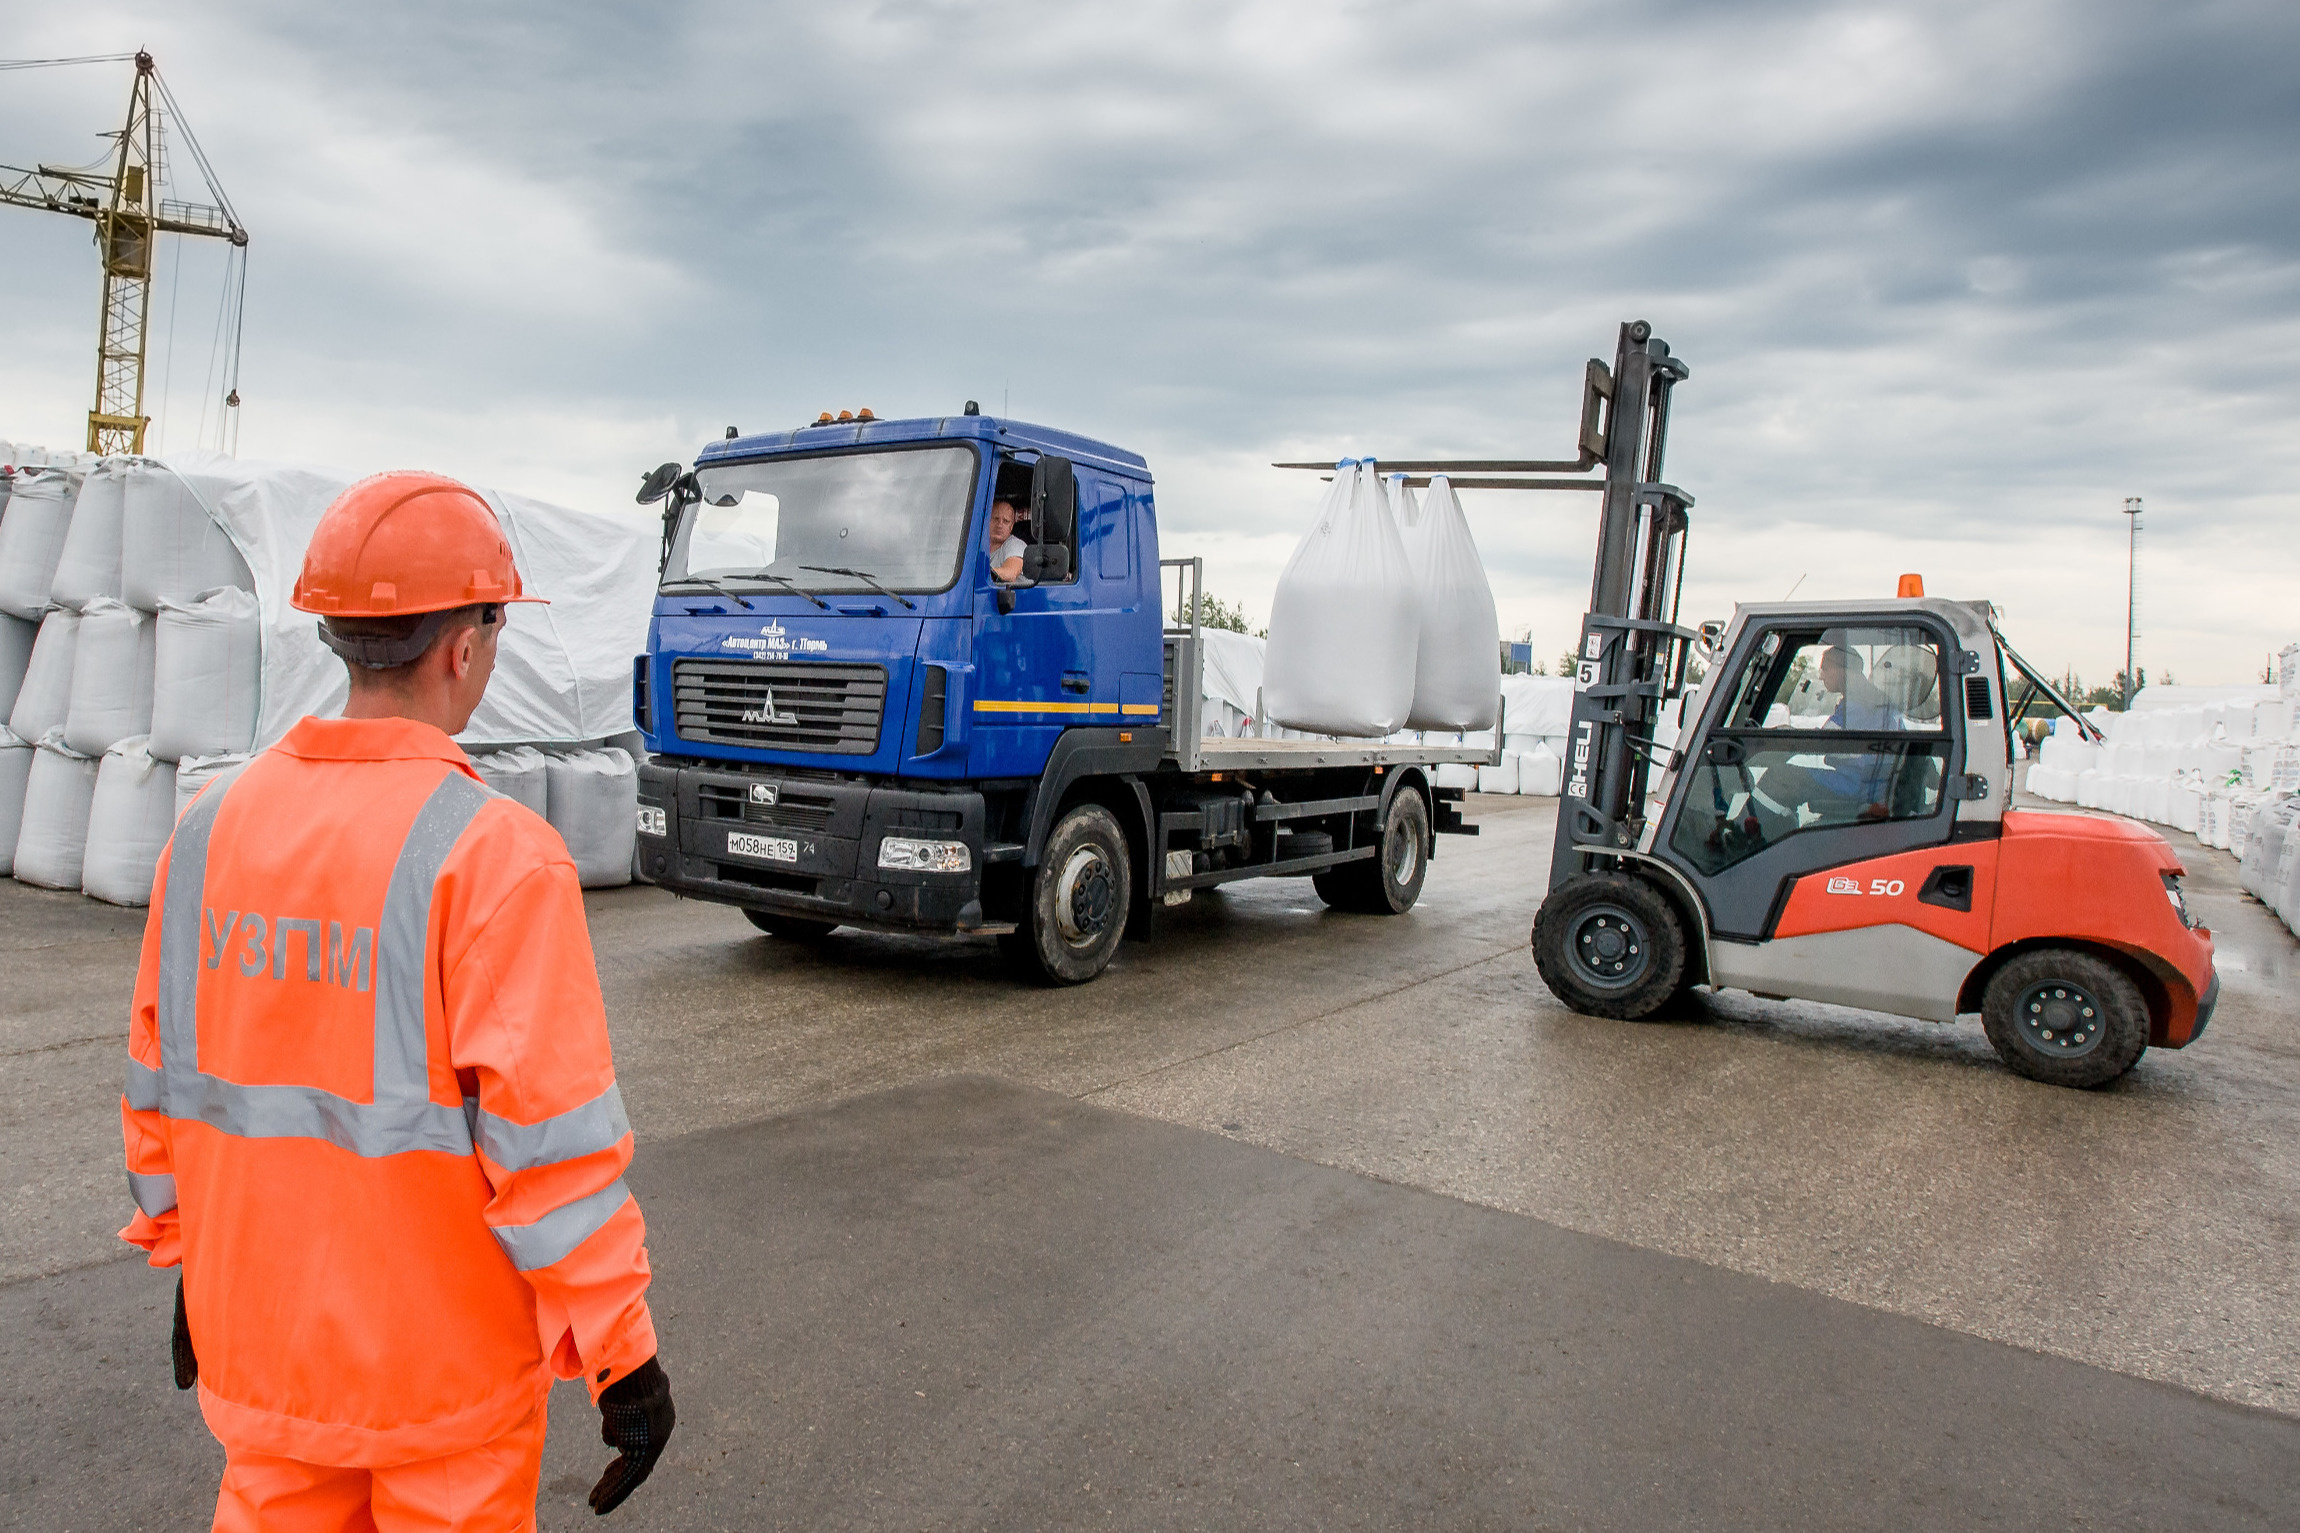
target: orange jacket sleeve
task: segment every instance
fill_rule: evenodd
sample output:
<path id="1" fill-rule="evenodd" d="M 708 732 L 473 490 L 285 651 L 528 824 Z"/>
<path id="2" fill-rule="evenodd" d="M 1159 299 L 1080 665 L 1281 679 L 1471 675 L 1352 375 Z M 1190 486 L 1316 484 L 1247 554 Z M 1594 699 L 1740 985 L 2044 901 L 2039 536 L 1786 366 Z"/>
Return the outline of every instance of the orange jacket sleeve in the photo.
<path id="1" fill-rule="evenodd" d="M 162 1061 L 157 1020 L 157 996 L 163 908 L 161 896 L 166 884 L 168 857 L 164 851 L 158 867 L 131 1007 L 126 1075 L 121 1111 L 129 1189 L 137 1210 L 119 1237 L 148 1251 L 151 1267 L 179 1266 L 182 1260 L 181 1222 L 175 1194 L 174 1168 L 169 1133 L 160 1109 L 159 1074 Z"/>
<path id="2" fill-rule="evenodd" d="M 559 1377 L 583 1377 L 593 1396 L 656 1353 L 656 1337 L 645 1297 L 650 1275 L 643 1217 L 621 1179 L 634 1145 L 616 1083 L 603 1005 L 576 871 L 546 827 L 528 812 L 505 804 L 485 812 L 499 820 L 459 849 L 491 905 L 443 955 L 443 990 L 451 1060 L 459 1076 L 476 1087 L 475 1143 L 493 1194 L 483 1213 L 498 1242 L 535 1291 L 539 1338 Z M 545 835 L 551 840 L 544 858 L 534 855 Z"/>

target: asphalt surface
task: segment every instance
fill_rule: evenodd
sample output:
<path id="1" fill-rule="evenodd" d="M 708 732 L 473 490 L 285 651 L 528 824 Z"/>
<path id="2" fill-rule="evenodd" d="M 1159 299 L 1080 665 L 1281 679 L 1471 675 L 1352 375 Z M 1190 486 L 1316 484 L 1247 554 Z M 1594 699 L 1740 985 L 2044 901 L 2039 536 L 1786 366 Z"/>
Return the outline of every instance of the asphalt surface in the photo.
<path id="1" fill-rule="evenodd" d="M 672 1459 L 626 1515 L 637 1525 L 1390 1525 L 1404 1520 L 1507 1526 L 2292 1525 L 2300 1432 L 2300 946 L 2235 888 L 2231 861 L 2189 845 L 2191 903 L 2218 934 L 2225 996 L 2207 1038 L 2098 1093 L 2057 1092 L 2003 1073 L 1978 1031 L 1724 995 L 1673 1021 L 1632 1027 L 1569 1016 L 1541 989 L 1524 948 L 1552 823 L 1544 800 L 1473 801 L 1484 837 L 1443 842 L 1422 907 L 1399 921 L 1328 914 L 1301 880 L 1199 896 L 1089 988 L 1020 989 L 987 945 L 843 934 L 814 949 L 764 940 L 732 913 L 636 888 L 590 898 L 661 1282 L 659 1305 L 683 1417 Z M 141 915 L 0 883 L 0 1352 L 20 1429 L 0 1445 L 0 1517 L 25 1527 L 182 1526 L 212 1495 L 217 1454 L 165 1374 L 166 1281 L 125 1254 L 116 1119 L 120 1041 Z M 568 1390 L 546 1472 L 546 1526 L 564 1526 L 605 1454 Z"/>

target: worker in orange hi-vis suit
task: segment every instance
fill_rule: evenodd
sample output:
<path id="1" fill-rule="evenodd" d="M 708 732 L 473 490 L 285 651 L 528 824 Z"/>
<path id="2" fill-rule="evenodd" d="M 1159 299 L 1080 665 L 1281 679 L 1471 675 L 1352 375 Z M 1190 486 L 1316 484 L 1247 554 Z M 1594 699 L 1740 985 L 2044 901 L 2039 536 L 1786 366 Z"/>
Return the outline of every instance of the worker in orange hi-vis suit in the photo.
<path id="1" fill-rule="evenodd" d="M 319 522 L 293 597 L 351 671 L 350 701 L 340 719 L 306 718 L 236 774 L 212 781 L 182 816 L 156 876 L 133 1007 L 123 1121 L 135 1217 L 122 1234 L 160 1267 L 180 1264 L 174 1363 L 226 1451 L 216 1529 L 532 1529 L 551 1376 L 585 1379 L 616 1457 L 590 1496 L 606 1514 L 649 1475 L 675 1422 L 646 1296 L 650 1271 L 641 1213 L 621 1178 L 632 1155 L 575 868 L 546 821 L 482 785 L 456 743 L 490 680 L 505 604 L 527 597 L 497 519 L 481 496 L 447 478 L 399 472 L 353 485 Z"/>

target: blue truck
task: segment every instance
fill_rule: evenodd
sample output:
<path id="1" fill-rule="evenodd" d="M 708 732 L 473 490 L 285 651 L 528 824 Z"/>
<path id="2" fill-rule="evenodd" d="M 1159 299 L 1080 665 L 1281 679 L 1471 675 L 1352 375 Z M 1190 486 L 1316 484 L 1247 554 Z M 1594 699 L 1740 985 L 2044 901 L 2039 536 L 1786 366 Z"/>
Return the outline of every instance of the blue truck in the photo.
<path id="1" fill-rule="evenodd" d="M 1142 456 L 1069 432 L 984 415 L 971 403 L 957 416 L 880 420 L 863 410 L 775 434 L 726 434 L 686 465 L 666 464 L 645 478 L 639 501 L 664 506 L 663 566 L 645 653 L 635 660 L 634 714 L 651 758 L 640 770 L 638 859 L 644 877 L 679 895 L 737 906 L 770 937 L 815 942 L 840 927 L 993 936 L 1021 973 L 1048 984 L 1084 983 L 1104 970 L 1123 937 L 1148 938 L 1158 911 L 1210 886 L 1253 877 L 1308 877 L 1331 907 L 1398 914 L 1416 902 L 1439 833 L 1475 833 L 1436 766 L 1498 760 L 1487 748 L 1202 735 L 1201 560 L 1161 559 L 1151 471 Z M 1000 502 L 1014 510 L 1020 575 L 1001 580 L 987 539 Z"/>

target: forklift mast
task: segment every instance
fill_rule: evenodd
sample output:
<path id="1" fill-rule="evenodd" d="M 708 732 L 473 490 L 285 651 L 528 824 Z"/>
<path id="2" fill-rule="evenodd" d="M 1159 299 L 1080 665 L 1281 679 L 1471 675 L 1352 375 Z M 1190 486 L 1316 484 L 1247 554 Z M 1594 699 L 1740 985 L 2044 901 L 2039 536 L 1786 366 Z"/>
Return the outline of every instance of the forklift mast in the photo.
<path id="1" fill-rule="evenodd" d="M 1675 625 L 1691 496 L 1662 480 L 1671 389 L 1690 372 L 1642 320 L 1621 324 L 1614 364 L 1588 361 L 1575 460 L 1376 460 L 1417 488 L 1443 473 L 1455 489 L 1587 490 L 1602 493 L 1602 511 L 1590 606 L 1578 644 L 1574 703 L 1550 888 L 1581 871 L 1592 856 L 1635 849 L 1643 828 L 1645 790 L 1659 710 L 1682 692 L 1694 632 Z M 1332 474 L 1333 460 L 1273 465 Z"/>
<path id="2" fill-rule="evenodd" d="M 1690 372 L 1643 320 L 1622 324 L 1613 369 L 1590 362 L 1580 448 L 1604 464 L 1603 499 L 1590 603 L 1576 651 L 1575 697 L 1564 763 L 1564 778 L 1550 880 L 1552 890 L 1579 872 L 1593 855 L 1635 849 L 1643 829 L 1646 790 L 1660 709 L 1683 691 L 1690 648 L 1699 635 L 1676 624 L 1691 496 L 1662 479 L 1671 392 Z"/>

